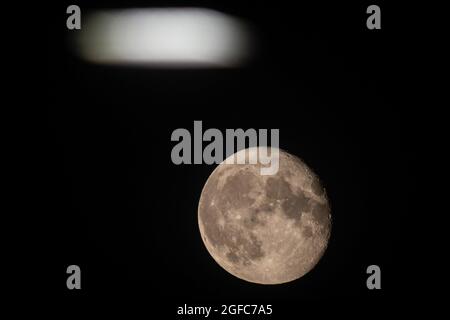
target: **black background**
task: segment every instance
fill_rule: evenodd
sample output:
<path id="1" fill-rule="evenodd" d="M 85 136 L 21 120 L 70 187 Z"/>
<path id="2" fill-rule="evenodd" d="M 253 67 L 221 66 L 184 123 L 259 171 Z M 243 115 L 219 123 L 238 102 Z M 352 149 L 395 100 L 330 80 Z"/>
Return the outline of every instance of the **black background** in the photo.
<path id="1" fill-rule="evenodd" d="M 51 240 L 56 252 L 49 266 L 56 277 L 55 293 L 67 303 L 78 307 L 90 304 L 144 302 L 146 312 L 160 312 L 163 318 L 175 318 L 177 305 L 219 305 L 223 303 L 273 303 L 275 315 L 349 313 L 347 307 L 358 305 L 366 307 L 363 316 L 394 307 L 399 312 L 403 306 L 399 301 L 414 297 L 411 263 L 413 238 L 410 222 L 418 218 L 418 209 L 414 203 L 418 186 L 416 165 L 421 136 L 416 121 L 421 116 L 405 106 L 401 96 L 405 85 L 402 81 L 404 61 L 403 43 L 406 31 L 396 19 L 401 12 L 391 5 L 378 2 L 382 11 L 382 30 L 367 30 L 365 10 L 370 3 L 332 3 L 296 4 L 283 1 L 211 2 L 141 1 L 77 1 L 83 14 L 94 8 L 172 6 L 207 6 L 242 18 L 251 23 L 258 35 L 259 49 L 253 60 L 245 67 L 237 69 L 172 70 L 101 66 L 84 63 L 72 54 L 66 43 L 73 32 L 65 28 L 67 2 L 52 6 L 47 12 L 47 72 L 46 85 L 48 112 L 48 183 L 45 187 L 55 233 Z M 172 130 L 182 127 L 193 131 L 193 120 L 202 120 L 204 128 L 280 128 L 280 147 L 300 157 L 319 175 L 327 190 L 332 207 L 333 229 L 328 249 L 316 268 L 297 281 L 275 286 L 251 284 L 236 278 L 219 267 L 209 255 L 199 235 L 196 210 L 202 187 L 214 167 L 206 165 L 173 165 L 170 158 Z M 80 265 L 82 272 L 82 291 L 66 289 L 66 267 L 72 264 Z M 372 264 L 380 265 L 382 272 L 382 290 L 368 290 L 366 268 Z"/>

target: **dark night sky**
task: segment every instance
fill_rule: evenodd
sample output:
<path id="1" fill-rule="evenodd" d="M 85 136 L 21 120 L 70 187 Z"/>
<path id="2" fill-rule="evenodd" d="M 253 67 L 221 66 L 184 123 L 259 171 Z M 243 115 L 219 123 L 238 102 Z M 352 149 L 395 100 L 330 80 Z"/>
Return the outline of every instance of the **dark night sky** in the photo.
<path id="1" fill-rule="evenodd" d="M 380 308 L 391 306 L 399 296 L 409 297 L 410 271 L 403 266 L 411 259 L 409 220 L 418 213 L 413 201 L 417 187 L 415 164 L 420 135 L 415 131 L 416 114 L 401 105 L 400 92 L 402 29 L 393 21 L 398 9 L 385 5 L 382 9 L 382 30 L 370 31 L 365 28 L 365 8 L 372 3 L 295 5 L 287 2 L 242 2 L 213 1 L 213 7 L 250 21 L 259 33 L 260 51 L 246 68 L 226 70 L 161 70 L 89 65 L 74 57 L 66 46 L 65 9 L 70 2 L 59 3 L 51 9 L 47 20 L 49 165 L 48 193 L 53 196 L 48 208 L 55 217 L 55 258 L 51 268 L 61 277 L 56 288 L 67 301 L 105 301 L 110 297 L 127 300 L 131 297 L 151 301 L 151 306 L 162 305 L 167 319 L 175 316 L 175 306 L 186 303 L 264 302 L 275 304 L 278 313 L 287 315 L 299 308 L 314 308 L 321 301 L 329 301 L 336 309 L 340 302 Z M 232 276 L 219 267 L 209 255 L 201 240 L 197 225 L 197 206 L 202 187 L 214 167 L 206 165 L 174 166 L 170 159 L 172 130 L 180 127 L 193 130 L 193 120 L 202 120 L 205 128 L 280 128 L 280 147 L 303 159 L 319 175 L 327 190 L 332 205 L 333 229 L 328 249 L 317 267 L 300 280 L 280 286 L 264 286 L 247 283 Z M 83 288 L 80 292 L 69 292 L 65 287 L 65 268 L 71 264 L 81 265 Z M 77 1 L 82 9 L 88 11 L 90 7 L 163 6 L 168 2 L 121 2 Z M 382 291 L 367 291 L 365 268 L 372 263 L 382 268 Z M 212 5 L 207 2 L 171 2 L 172 5 Z"/>

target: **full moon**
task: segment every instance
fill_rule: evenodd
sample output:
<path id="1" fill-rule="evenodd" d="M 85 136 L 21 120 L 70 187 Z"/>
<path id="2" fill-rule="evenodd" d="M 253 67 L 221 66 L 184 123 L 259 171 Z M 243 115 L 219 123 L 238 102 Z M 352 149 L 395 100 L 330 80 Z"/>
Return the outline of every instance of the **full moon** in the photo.
<path id="1" fill-rule="evenodd" d="M 260 175 L 261 164 L 248 164 L 229 164 L 224 161 L 211 173 L 202 191 L 198 208 L 198 221 L 201 237 L 209 253 L 222 268 L 236 277 L 250 282 L 262 284 L 279 284 L 296 280 L 312 270 L 321 258 L 327 246 L 331 230 L 331 216 L 330 207 L 326 193 L 317 176 L 302 160 L 282 150 L 279 150 L 279 171 L 273 175 Z M 259 147 L 238 151 L 246 153 L 246 159 L 257 156 Z"/>

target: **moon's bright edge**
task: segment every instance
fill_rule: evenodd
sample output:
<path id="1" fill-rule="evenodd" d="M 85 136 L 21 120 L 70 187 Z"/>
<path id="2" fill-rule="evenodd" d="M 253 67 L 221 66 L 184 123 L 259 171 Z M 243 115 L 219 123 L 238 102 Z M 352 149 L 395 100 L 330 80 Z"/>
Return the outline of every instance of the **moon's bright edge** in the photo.
<path id="1" fill-rule="evenodd" d="M 312 170 L 300 159 L 282 150 L 279 150 L 279 171 L 274 175 L 260 175 L 260 164 L 227 164 L 223 161 L 209 177 L 201 193 L 198 210 L 198 222 L 202 239 L 209 253 L 221 267 L 236 277 L 251 282 L 262 284 L 278 284 L 293 281 L 303 276 L 315 267 L 326 249 L 331 231 L 331 215 L 329 202 L 325 190 Z M 258 151 L 258 147 L 238 151 L 245 152 L 247 157 L 255 156 Z"/>

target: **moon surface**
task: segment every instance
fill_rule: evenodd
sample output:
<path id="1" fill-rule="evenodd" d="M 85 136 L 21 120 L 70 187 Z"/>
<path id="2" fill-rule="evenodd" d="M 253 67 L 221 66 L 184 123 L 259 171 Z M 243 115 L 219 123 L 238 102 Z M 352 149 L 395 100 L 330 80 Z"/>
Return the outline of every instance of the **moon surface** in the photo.
<path id="1" fill-rule="evenodd" d="M 277 284 L 289 282 L 298 279 L 314 268 L 326 249 L 331 231 L 331 214 L 328 199 L 319 179 L 307 165 L 298 158 L 280 149 L 279 154 L 279 171 L 273 175 L 260 175 L 261 164 L 229 164 L 222 162 L 209 177 L 201 193 L 198 210 L 198 220 L 201 236 L 209 253 L 221 267 L 236 277 L 250 282 L 262 284 Z M 255 147 L 239 151 L 246 152 L 246 159 L 256 156 L 259 148 Z"/>

